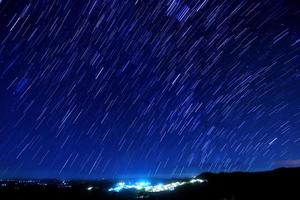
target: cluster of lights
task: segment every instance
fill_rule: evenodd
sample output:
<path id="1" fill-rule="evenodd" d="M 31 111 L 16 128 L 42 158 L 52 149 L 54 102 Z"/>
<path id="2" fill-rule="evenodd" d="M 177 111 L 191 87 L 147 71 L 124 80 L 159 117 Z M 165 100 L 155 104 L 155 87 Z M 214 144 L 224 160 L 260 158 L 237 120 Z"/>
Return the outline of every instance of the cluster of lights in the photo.
<path id="1" fill-rule="evenodd" d="M 47 183 L 43 182 L 39 180 L 15 180 L 11 179 L 13 180 L 7 179 L 9 180 L 0 179 L 0 185 L 1 187 L 5 187 L 9 184 L 10 185 L 31 185 L 35 184 L 43 186 L 47 186 Z"/>
<path id="2" fill-rule="evenodd" d="M 116 185 L 116 187 L 110 188 L 109 191 L 112 192 L 119 192 L 123 190 L 133 189 L 135 190 L 147 192 L 157 192 L 170 191 L 175 190 L 176 187 L 188 184 L 201 183 L 205 182 L 204 180 L 200 179 L 192 179 L 189 181 L 185 181 L 179 182 L 179 181 L 166 184 L 161 184 L 153 185 L 152 186 L 150 182 L 146 182 L 142 181 L 143 182 L 137 182 L 133 184 L 126 184 L 125 182 L 121 182 Z"/>
<path id="3" fill-rule="evenodd" d="M 63 180 L 59 185 L 58 187 L 63 188 L 70 188 L 73 186 L 69 185 L 69 183 L 67 181 Z"/>
<path id="4" fill-rule="evenodd" d="M 116 187 L 112 188 L 109 189 L 109 191 L 115 192 L 119 192 L 123 190 L 133 189 L 138 190 L 146 190 L 146 188 L 152 187 L 150 182 L 146 182 L 142 181 L 141 182 L 137 182 L 134 184 L 126 184 L 125 182 L 121 182 L 116 185 Z"/>
<path id="5" fill-rule="evenodd" d="M 87 190 L 89 191 L 93 190 L 93 187 L 88 187 Z"/>

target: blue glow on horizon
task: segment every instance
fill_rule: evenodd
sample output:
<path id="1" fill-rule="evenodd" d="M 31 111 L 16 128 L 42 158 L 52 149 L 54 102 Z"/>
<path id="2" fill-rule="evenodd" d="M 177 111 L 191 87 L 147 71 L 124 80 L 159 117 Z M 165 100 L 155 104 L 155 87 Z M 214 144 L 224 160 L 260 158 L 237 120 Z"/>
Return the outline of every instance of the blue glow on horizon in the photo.
<path id="1" fill-rule="evenodd" d="M 148 181 L 139 181 L 132 184 L 131 183 L 127 184 L 125 182 L 121 182 L 117 183 L 115 187 L 110 188 L 108 191 L 111 192 L 120 192 L 124 190 L 129 190 L 131 189 L 139 191 L 150 192 L 154 192 L 171 191 L 175 190 L 175 188 L 186 184 L 190 184 L 201 183 L 206 182 L 206 180 L 198 179 L 192 179 L 188 181 L 183 181 L 179 182 L 179 181 L 166 184 L 158 183 L 160 184 L 153 185 Z"/>

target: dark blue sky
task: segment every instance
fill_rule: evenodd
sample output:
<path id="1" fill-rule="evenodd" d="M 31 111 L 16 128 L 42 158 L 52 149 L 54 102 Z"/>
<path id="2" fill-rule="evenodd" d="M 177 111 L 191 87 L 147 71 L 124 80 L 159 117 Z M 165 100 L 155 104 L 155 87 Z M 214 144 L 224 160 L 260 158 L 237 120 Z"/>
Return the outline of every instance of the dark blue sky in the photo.
<path id="1" fill-rule="evenodd" d="M 211 0 L 198 1 L 166 0 L 155 1 L 149 0 L 2 0 L 0 6 L 0 177 L 26 177 L 91 178 L 192 176 L 203 171 L 265 170 L 286 166 L 300 166 L 300 5 L 294 1 L 281 0 L 247 1 L 233 0 L 229 1 Z"/>

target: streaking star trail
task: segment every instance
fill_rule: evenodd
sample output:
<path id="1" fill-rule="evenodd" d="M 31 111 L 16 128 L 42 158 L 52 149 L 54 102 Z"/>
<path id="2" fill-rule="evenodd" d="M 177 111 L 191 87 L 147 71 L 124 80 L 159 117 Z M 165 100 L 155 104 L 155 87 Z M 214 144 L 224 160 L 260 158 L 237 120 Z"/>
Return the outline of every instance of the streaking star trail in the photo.
<path id="1" fill-rule="evenodd" d="M 71 0 L 0 0 L 0 153 L 0 178 L 26 177 L 33 178 L 88 179 L 112 178 L 191 177 L 205 171 L 249 171 L 268 170 L 279 167 L 291 167 L 300 166 L 300 24 L 300 2 L 289 0 L 230 0 L 199 0 L 195 1 L 181 0 L 91 0 L 87 1 Z"/>

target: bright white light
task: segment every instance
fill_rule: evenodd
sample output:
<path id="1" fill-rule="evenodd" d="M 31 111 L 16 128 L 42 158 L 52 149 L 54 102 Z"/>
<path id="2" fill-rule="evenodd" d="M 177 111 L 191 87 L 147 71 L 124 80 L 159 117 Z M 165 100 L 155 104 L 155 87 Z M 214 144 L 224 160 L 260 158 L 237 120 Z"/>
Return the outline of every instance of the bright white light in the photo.
<path id="1" fill-rule="evenodd" d="M 114 192 L 119 192 L 123 190 L 129 189 L 142 190 L 146 192 L 157 192 L 168 191 L 172 191 L 179 186 L 181 186 L 187 184 L 201 183 L 205 182 L 204 180 L 200 179 L 191 179 L 190 181 L 184 182 L 174 182 L 167 184 L 163 184 L 151 185 L 151 183 L 142 181 L 143 182 L 137 182 L 134 184 L 126 184 L 125 182 L 121 182 L 116 185 L 116 187 L 112 188 L 111 188 L 107 191 Z"/>
<path id="2" fill-rule="evenodd" d="M 203 183 L 205 181 L 201 179 L 192 179 L 191 178 L 190 183 Z"/>
<path id="3" fill-rule="evenodd" d="M 88 187 L 87 190 L 90 191 L 94 188 L 92 187 Z"/>

